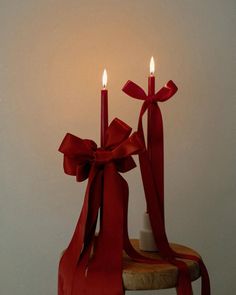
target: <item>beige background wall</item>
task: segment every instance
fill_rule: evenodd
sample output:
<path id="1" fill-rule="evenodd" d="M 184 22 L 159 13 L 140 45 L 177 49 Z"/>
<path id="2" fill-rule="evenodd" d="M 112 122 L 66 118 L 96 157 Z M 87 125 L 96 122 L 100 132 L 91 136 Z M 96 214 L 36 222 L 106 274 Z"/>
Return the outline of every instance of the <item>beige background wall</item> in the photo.
<path id="1" fill-rule="evenodd" d="M 201 253 L 208 267 L 212 282 L 213 295 L 236 294 L 235 279 L 235 211 L 236 207 L 235 184 L 236 144 L 235 123 L 236 99 L 235 95 L 236 59 L 235 52 L 236 2 L 227 0 L 125 1 L 39 0 L 0 0 L 0 238 L 0 295 L 56 295 L 58 257 L 69 241 L 81 207 L 85 185 L 76 183 L 74 178 L 63 175 L 62 158 L 57 149 L 65 133 L 69 131 L 82 137 L 99 138 L 99 106 L 102 70 L 105 66 L 108 70 L 109 88 L 110 117 L 117 116 L 136 127 L 140 103 L 125 96 L 120 90 L 128 78 L 146 87 L 147 82 L 148 66 L 151 55 L 156 58 L 157 84 L 161 87 L 168 79 L 173 79 L 180 88 L 175 98 L 161 105 L 165 128 L 165 171 L 167 228 L 170 240 L 191 246 Z M 141 216 L 144 210 L 144 198 L 138 168 L 126 175 L 130 185 L 130 236 L 137 237 L 141 222 Z M 176 294 L 173 290 L 155 294 Z M 193 285 L 198 295 L 199 286 L 198 282 Z"/>

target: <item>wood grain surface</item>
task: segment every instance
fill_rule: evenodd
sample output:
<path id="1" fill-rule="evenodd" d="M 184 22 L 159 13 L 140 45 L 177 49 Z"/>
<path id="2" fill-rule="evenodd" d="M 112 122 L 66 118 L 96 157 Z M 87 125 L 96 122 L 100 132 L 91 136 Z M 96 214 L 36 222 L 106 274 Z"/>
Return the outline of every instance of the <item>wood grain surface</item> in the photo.
<path id="1" fill-rule="evenodd" d="M 125 290 L 156 290 L 160 289 L 173 288 L 176 286 L 177 278 L 177 268 L 169 264 L 159 265 L 145 264 L 139 263 L 132 261 L 124 252 L 123 263 L 123 284 Z M 197 263 L 186 259 L 180 259 L 186 262 L 189 268 L 192 282 L 200 277 L 200 272 L 199 267 Z M 197 252 L 185 246 L 180 245 L 176 244 L 171 244 L 171 247 L 178 252 L 189 254 L 194 254 L 200 256 Z M 145 252 L 139 250 L 139 241 L 135 239 L 131 241 L 136 250 L 146 256 L 154 258 L 160 258 L 158 252 Z"/>

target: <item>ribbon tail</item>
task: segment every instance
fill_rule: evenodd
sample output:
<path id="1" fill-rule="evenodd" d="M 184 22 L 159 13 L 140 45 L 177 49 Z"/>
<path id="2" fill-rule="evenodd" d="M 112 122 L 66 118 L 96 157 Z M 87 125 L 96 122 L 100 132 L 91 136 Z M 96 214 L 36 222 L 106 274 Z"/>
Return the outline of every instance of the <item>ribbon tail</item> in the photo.
<path id="1" fill-rule="evenodd" d="M 154 182 L 156 193 L 159 201 L 163 222 L 165 225 L 164 206 L 164 151 L 163 144 L 164 146 L 163 139 L 163 122 L 161 112 L 159 106 L 156 104 L 151 104 L 150 107 L 151 116 L 149 128 L 150 128 L 150 133 L 148 139 L 148 147 L 147 147 L 150 166 L 151 166 L 152 175 Z"/>
<path id="2" fill-rule="evenodd" d="M 202 289 L 201 294 L 204 295 L 210 295 L 211 293 L 210 284 L 210 280 L 208 272 L 206 267 L 202 260 L 202 258 L 199 262 L 199 264 L 201 272 L 201 291 Z"/>
<path id="3" fill-rule="evenodd" d="M 126 184 L 126 192 L 124 195 L 124 212 L 123 231 L 123 239 L 124 245 L 123 247 L 126 253 L 133 261 L 141 263 L 154 264 L 166 264 L 166 262 L 164 260 L 160 259 L 153 259 L 145 256 L 139 253 L 133 246 L 130 241 L 128 233 L 128 198 L 129 194 L 128 187 Z"/>
<path id="4" fill-rule="evenodd" d="M 59 266 L 58 283 L 58 295 L 68 295 L 72 294 L 73 284 L 78 262 L 83 252 L 88 243 L 88 237 L 96 222 L 96 217 L 88 219 L 91 214 L 91 209 L 88 204 L 94 201 L 90 200 L 94 197 L 90 192 L 96 192 L 96 198 L 99 199 L 99 194 L 101 195 L 99 188 L 99 173 L 97 176 L 95 169 L 92 169 L 89 177 L 83 205 L 80 216 L 78 221 L 72 238 L 70 243 L 68 247 L 63 254 L 60 260 Z M 95 211 L 92 215 L 97 215 Z"/>
<path id="5" fill-rule="evenodd" d="M 104 172 L 103 197 L 102 204 L 102 211 L 100 231 L 96 243 L 94 253 L 88 264 L 86 275 L 80 281 L 80 287 L 74 295 L 80 294 L 93 295 L 108 295 L 113 294 L 120 295 L 124 294 L 122 282 L 122 274 L 123 230 L 123 213 L 124 215 L 123 197 L 126 193 L 126 189 L 125 187 L 127 184 L 123 178 L 118 174 L 113 163 L 105 165 Z M 80 291 L 86 290 L 86 294 Z"/>
<path id="6" fill-rule="evenodd" d="M 164 200 L 164 153 L 163 130 L 163 124 L 161 112 L 159 106 L 156 104 L 151 105 L 152 111 L 151 123 L 152 129 L 152 137 L 149 142 L 148 151 L 149 161 L 156 191 L 160 208 L 162 218 L 163 222 L 163 229 L 165 230 Z M 210 285 L 208 273 L 206 268 L 202 260 L 198 257 L 193 255 L 189 255 L 185 254 L 179 255 L 173 251 L 175 256 L 180 258 L 189 259 L 198 262 L 202 275 L 202 295 L 209 295 Z M 180 290 L 184 284 L 180 282 L 179 285 Z"/>
<path id="7" fill-rule="evenodd" d="M 153 231 L 154 238 L 157 246 L 160 251 L 162 257 L 169 263 L 174 264 L 178 269 L 178 276 L 177 289 L 178 295 L 192 295 L 191 281 L 187 265 L 183 261 L 179 261 L 175 259 L 175 254 L 171 248 L 168 241 L 163 220 L 161 212 L 161 207 L 158 199 L 156 193 L 154 182 L 152 176 L 151 166 L 149 165 L 148 152 L 146 151 L 139 155 L 140 165 L 143 182 L 148 211 L 149 213 L 150 221 Z"/>
<path id="8" fill-rule="evenodd" d="M 149 102 L 145 101 L 144 102 L 141 109 L 139 116 L 138 125 L 138 131 L 140 135 L 141 139 L 145 145 L 145 138 L 143 128 L 142 120 L 145 113 L 148 108 L 148 103 Z"/>
<path id="9" fill-rule="evenodd" d="M 196 255 L 181 253 L 175 253 L 177 258 L 178 257 L 180 258 L 192 260 L 198 263 L 200 269 L 201 277 L 201 294 L 204 295 L 209 295 L 211 294 L 210 285 L 210 280 L 208 272 L 206 267 L 201 257 L 200 257 Z"/>

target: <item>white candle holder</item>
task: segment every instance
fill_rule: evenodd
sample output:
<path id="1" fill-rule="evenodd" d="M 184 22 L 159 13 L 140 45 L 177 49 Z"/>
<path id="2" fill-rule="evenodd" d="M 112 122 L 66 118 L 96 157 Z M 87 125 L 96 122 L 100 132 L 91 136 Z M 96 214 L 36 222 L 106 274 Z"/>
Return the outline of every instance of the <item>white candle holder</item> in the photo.
<path id="1" fill-rule="evenodd" d="M 143 227 L 140 231 L 140 235 L 139 246 L 140 250 L 152 252 L 154 252 L 158 251 L 158 249 L 155 242 L 151 226 L 149 216 L 150 215 L 146 212 L 143 216 Z"/>

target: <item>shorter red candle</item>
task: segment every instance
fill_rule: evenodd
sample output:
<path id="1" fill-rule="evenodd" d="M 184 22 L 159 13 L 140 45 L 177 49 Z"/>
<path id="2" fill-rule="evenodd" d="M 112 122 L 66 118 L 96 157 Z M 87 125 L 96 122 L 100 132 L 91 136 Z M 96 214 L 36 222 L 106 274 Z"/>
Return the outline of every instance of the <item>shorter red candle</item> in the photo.
<path id="1" fill-rule="evenodd" d="M 147 146 L 148 156 L 151 164 L 152 160 L 152 152 L 150 148 L 152 145 L 152 135 L 154 131 L 155 133 L 155 126 L 152 126 L 152 108 L 148 108 L 147 117 Z M 148 95 L 154 95 L 155 93 L 155 78 L 154 74 L 155 70 L 155 64 L 154 59 L 155 58 L 151 57 L 150 64 L 150 74 L 148 77 Z M 147 211 L 148 213 L 148 210 Z"/>
<path id="2" fill-rule="evenodd" d="M 104 147 L 105 145 L 105 134 L 108 127 L 108 92 L 106 88 L 107 82 L 107 73 L 106 68 L 103 73 L 102 82 L 103 88 L 101 91 L 101 147 Z"/>

